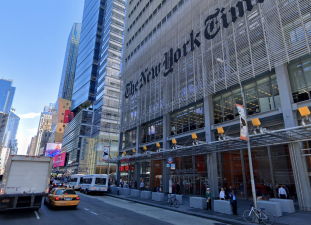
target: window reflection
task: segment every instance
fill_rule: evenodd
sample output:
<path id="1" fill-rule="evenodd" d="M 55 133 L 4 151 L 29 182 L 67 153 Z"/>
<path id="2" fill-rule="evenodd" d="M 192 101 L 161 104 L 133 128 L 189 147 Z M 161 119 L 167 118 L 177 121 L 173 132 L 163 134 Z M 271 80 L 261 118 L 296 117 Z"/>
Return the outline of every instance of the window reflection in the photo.
<path id="1" fill-rule="evenodd" d="M 308 58 L 304 59 L 300 58 L 299 61 L 289 65 L 288 71 L 291 84 L 292 93 L 295 104 L 297 102 L 304 101 L 310 99 L 311 83 L 311 57 Z"/>
<path id="2" fill-rule="evenodd" d="M 159 140 L 163 138 L 163 118 L 156 120 L 148 123 L 142 126 L 142 143 L 146 143 L 148 142 L 155 141 Z"/>
<path id="3" fill-rule="evenodd" d="M 251 115 L 255 113 L 263 112 L 271 110 L 280 107 L 280 103 L 279 92 L 277 83 L 276 79 L 276 75 L 269 75 L 262 78 L 257 78 L 253 81 L 244 85 L 244 92 L 248 115 Z M 230 89 L 225 92 L 218 94 L 213 97 L 214 115 L 214 124 L 220 123 L 226 121 L 232 120 L 239 117 L 239 114 L 235 104 L 243 105 L 243 101 L 240 87 Z"/>
<path id="4" fill-rule="evenodd" d="M 204 126 L 204 114 L 203 103 L 198 103 L 194 105 L 189 107 L 189 108 L 178 111 L 171 114 L 171 135 L 173 135 L 178 134 L 205 127 Z"/>
<path id="5" fill-rule="evenodd" d="M 124 137 L 123 148 L 134 147 L 136 146 L 136 129 L 132 129 L 134 130 L 127 131 L 124 133 Z"/>

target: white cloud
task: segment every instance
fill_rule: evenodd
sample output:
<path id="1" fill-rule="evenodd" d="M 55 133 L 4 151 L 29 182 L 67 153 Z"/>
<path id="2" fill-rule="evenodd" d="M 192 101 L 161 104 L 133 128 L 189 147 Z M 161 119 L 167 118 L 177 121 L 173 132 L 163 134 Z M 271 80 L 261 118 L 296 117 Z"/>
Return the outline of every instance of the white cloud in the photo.
<path id="1" fill-rule="evenodd" d="M 17 115 L 21 118 L 34 118 L 40 116 L 41 113 L 37 113 L 31 112 L 32 113 L 22 114 Z"/>
<path id="2" fill-rule="evenodd" d="M 30 128 L 32 129 L 27 129 L 27 132 L 30 134 L 36 134 L 38 129 L 36 128 Z"/>

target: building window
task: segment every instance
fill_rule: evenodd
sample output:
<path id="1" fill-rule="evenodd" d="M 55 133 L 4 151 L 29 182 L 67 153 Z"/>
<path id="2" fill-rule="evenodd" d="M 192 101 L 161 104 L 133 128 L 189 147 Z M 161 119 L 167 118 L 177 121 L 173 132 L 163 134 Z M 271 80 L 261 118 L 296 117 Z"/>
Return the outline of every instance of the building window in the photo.
<path id="1" fill-rule="evenodd" d="M 245 98 L 247 106 L 248 116 L 256 113 L 263 112 L 275 109 L 280 107 L 280 100 L 278 87 L 275 74 L 269 75 L 262 78 L 255 78 L 255 80 L 244 85 L 243 84 Z M 216 95 L 213 97 L 214 117 L 214 122 L 215 124 L 235 119 L 239 117 L 239 114 L 235 104 L 243 105 L 243 100 L 241 95 L 241 91 L 240 87 L 236 88 L 228 88 L 229 90 Z"/>
<path id="2" fill-rule="evenodd" d="M 295 103 L 297 102 L 304 101 L 310 99 L 311 85 L 311 57 L 307 57 L 309 58 L 299 58 L 299 60 L 294 62 L 290 64 L 289 65 L 288 69 L 291 86 L 293 98 Z"/>
<path id="3" fill-rule="evenodd" d="M 161 118 L 154 121 L 149 122 L 143 125 L 142 128 L 142 143 L 146 143 L 154 141 L 161 140 L 163 137 L 163 118 Z"/>
<path id="4" fill-rule="evenodd" d="M 205 126 L 204 121 L 204 114 L 203 103 L 201 102 L 202 103 L 197 103 L 185 109 L 174 112 L 171 115 L 171 135 L 179 134 L 182 133 L 197 129 L 202 128 Z"/>
<path id="5" fill-rule="evenodd" d="M 63 123 L 63 120 L 61 120 L 61 123 Z"/>
<path id="6" fill-rule="evenodd" d="M 127 131 L 124 133 L 124 137 L 123 148 L 134 147 L 136 146 L 136 129 L 132 129 L 132 130 Z"/>
<path id="7" fill-rule="evenodd" d="M 61 129 L 60 127 L 59 131 L 63 130 Z"/>
<path id="8" fill-rule="evenodd" d="M 64 113 L 61 114 L 64 115 Z"/>

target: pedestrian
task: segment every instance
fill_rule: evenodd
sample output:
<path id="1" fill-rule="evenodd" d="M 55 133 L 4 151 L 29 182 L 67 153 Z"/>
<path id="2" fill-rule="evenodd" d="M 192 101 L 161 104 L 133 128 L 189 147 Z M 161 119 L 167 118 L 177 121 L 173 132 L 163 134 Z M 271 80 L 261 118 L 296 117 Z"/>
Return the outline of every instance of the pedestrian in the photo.
<path id="1" fill-rule="evenodd" d="M 176 194 L 180 195 L 180 187 L 179 182 L 177 182 L 176 187 Z"/>
<path id="2" fill-rule="evenodd" d="M 229 196 L 230 202 L 231 206 L 232 204 L 233 214 L 238 215 L 237 212 L 237 202 L 236 197 L 234 193 L 234 191 L 233 189 Z"/>
<path id="3" fill-rule="evenodd" d="M 160 190 L 160 186 L 158 185 L 156 189 L 156 192 L 159 192 Z"/>
<path id="4" fill-rule="evenodd" d="M 140 185 L 140 189 L 141 191 L 144 190 L 144 182 L 142 178 Z"/>
<path id="5" fill-rule="evenodd" d="M 211 199 L 211 195 L 210 188 L 207 188 L 206 192 L 207 210 L 212 210 Z"/>
<path id="6" fill-rule="evenodd" d="M 243 198 L 244 191 L 244 187 L 242 183 L 241 183 L 239 187 L 241 197 L 242 196 Z"/>
<path id="7" fill-rule="evenodd" d="M 137 189 L 137 181 L 135 180 L 134 184 L 134 188 Z"/>
<path id="8" fill-rule="evenodd" d="M 279 198 L 284 199 L 286 199 L 287 196 L 286 191 L 283 186 L 280 186 L 279 191 L 278 189 Z"/>
<path id="9" fill-rule="evenodd" d="M 262 193 L 260 189 L 259 188 L 258 186 L 256 189 L 256 193 L 257 201 L 263 200 L 262 199 Z"/>
<path id="10" fill-rule="evenodd" d="M 129 185 L 129 189 L 131 189 L 132 183 L 130 180 Z"/>
<path id="11" fill-rule="evenodd" d="M 225 195 L 224 188 L 221 188 L 221 190 L 219 196 L 220 200 L 225 200 Z"/>
<path id="12" fill-rule="evenodd" d="M 124 184 L 122 179 L 120 182 L 121 188 L 123 188 L 123 184 Z"/>
<path id="13" fill-rule="evenodd" d="M 286 180 L 285 190 L 287 195 L 287 199 L 291 198 L 290 197 L 290 190 L 289 192 L 290 187 L 287 181 Z"/>

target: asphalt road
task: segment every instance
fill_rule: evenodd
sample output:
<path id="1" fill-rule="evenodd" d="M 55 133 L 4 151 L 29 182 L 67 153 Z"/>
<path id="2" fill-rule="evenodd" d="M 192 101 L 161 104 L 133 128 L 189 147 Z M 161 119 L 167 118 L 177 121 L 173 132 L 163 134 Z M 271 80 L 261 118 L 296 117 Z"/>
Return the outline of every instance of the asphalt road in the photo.
<path id="1" fill-rule="evenodd" d="M 182 214 L 166 210 L 118 199 L 107 196 L 87 196 L 79 193 L 80 199 L 80 203 L 77 209 L 64 208 L 51 210 L 46 206 L 42 204 L 41 209 L 36 213 L 33 211 L 14 211 L 2 213 L 0 215 L 0 224 L 7 225 L 53 225 L 57 224 L 90 225 L 104 224 L 107 225 L 146 225 L 189 224 L 220 224 L 219 222 Z"/>

